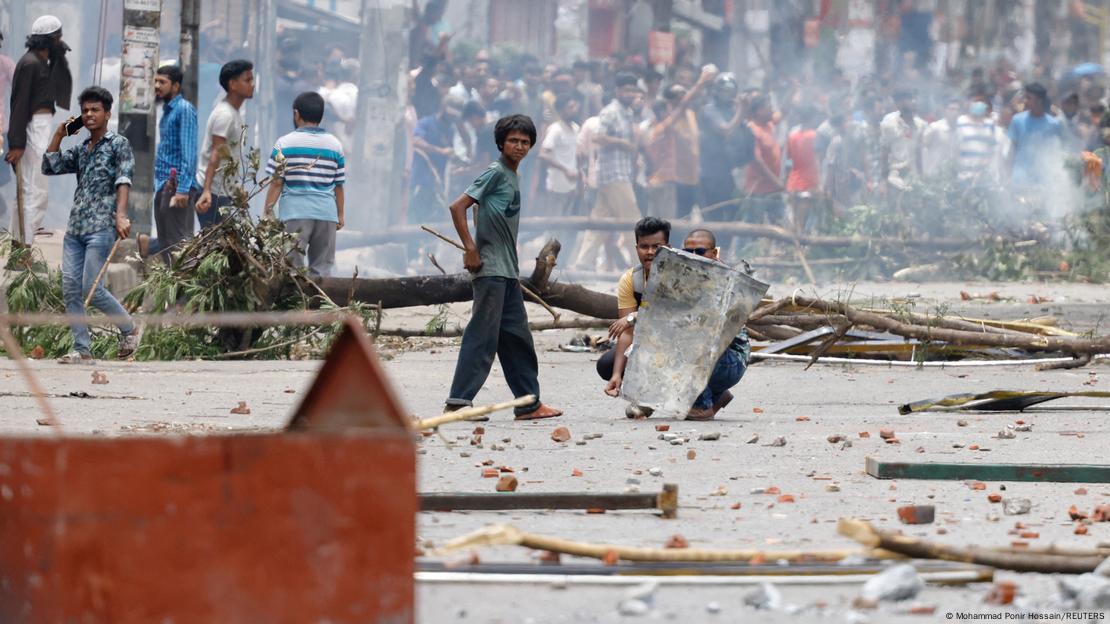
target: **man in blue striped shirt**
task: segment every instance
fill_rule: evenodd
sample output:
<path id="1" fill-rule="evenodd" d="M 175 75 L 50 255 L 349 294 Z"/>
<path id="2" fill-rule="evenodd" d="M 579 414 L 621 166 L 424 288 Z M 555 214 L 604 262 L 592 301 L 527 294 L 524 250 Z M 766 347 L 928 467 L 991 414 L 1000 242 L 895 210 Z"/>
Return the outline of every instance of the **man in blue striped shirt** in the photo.
<path id="1" fill-rule="evenodd" d="M 160 126 L 160 141 L 157 147 L 154 171 L 155 183 L 154 217 L 158 238 L 150 240 L 147 253 L 159 253 L 163 259 L 168 261 L 170 251 L 181 242 L 191 237 L 194 230 L 194 215 L 192 206 L 198 193 L 193 188 L 197 160 L 198 138 L 198 122 L 196 108 L 181 95 L 183 72 L 177 65 L 169 65 L 158 68 L 155 79 L 155 96 L 164 103 Z"/>
<path id="2" fill-rule="evenodd" d="M 334 264 L 336 232 L 344 226 L 344 205 L 345 161 L 342 145 L 337 138 L 320 127 L 325 105 L 322 96 L 314 92 L 303 92 L 293 102 L 294 131 L 281 137 L 276 141 L 266 167 L 267 175 L 272 177 L 265 204 L 265 215 L 272 218 L 274 205 L 279 204 L 279 215 L 289 232 L 297 234 L 301 246 L 289 255 L 294 266 L 304 266 L 304 252 L 307 251 L 309 275 L 315 278 L 330 276 Z"/>

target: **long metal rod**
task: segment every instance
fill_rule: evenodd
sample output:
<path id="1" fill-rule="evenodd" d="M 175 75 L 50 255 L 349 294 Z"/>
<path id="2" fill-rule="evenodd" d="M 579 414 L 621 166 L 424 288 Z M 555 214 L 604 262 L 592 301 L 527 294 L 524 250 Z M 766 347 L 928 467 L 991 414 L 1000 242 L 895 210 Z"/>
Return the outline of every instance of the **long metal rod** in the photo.
<path id="1" fill-rule="evenodd" d="M 545 573 L 529 574 L 509 574 L 462 572 L 414 572 L 414 581 L 428 583 L 508 584 L 538 584 L 630 586 L 650 582 L 662 585 L 709 585 L 713 586 L 750 585 L 772 582 L 777 585 L 846 585 L 861 584 L 872 578 L 874 574 L 836 575 L 806 575 L 792 576 L 773 574 L 742 576 L 659 576 L 639 575 L 635 576 L 573 575 Z M 988 581 L 994 577 L 990 569 L 945 572 L 924 572 L 919 574 L 924 581 L 937 584 L 958 584 Z"/>

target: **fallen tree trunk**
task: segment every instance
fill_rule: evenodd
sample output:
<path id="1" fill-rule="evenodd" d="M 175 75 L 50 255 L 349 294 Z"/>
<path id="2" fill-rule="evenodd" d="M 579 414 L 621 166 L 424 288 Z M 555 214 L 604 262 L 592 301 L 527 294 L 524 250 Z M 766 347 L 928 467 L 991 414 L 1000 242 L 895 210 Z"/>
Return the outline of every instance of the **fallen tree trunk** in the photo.
<path id="1" fill-rule="evenodd" d="M 797 236 L 788 229 L 772 225 L 737 222 L 705 222 L 696 224 L 687 220 L 674 220 L 671 227 L 677 232 L 701 228 L 709 229 L 719 236 L 746 236 L 771 239 L 792 243 L 797 242 L 805 246 L 842 247 L 867 244 L 954 251 L 982 246 L 980 241 L 963 239 L 893 238 L 874 238 L 813 235 L 804 234 Z M 529 217 L 520 219 L 519 232 L 583 231 L 589 230 L 633 232 L 635 222 L 612 219 L 594 219 L 587 217 Z M 339 249 L 345 249 L 428 237 L 418 225 L 405 225 L 374 232 L 340 232 L 337 243 Z M 450 231 L 454 226 L 449 223 L 429 224 L 434 229 Z"/>
<path id="2" fill-rule="evenodd" d="M 449 275 L 432 275 L 378 279 L 350 278 L 325 278 L 319 281 L 320 288 L 338 305 L 345 306 L 352 300 L 381 305 L 382 309 L 422 306 L 468 301 L 472 299 L 471 277 L 466 273 Z M 584 315 L 602 319 L 616 319 L 618 311 L 615 296 L 590 290 L 576 284 L 564 284 L 550 280 L 550 274 L 555 265 L 560 248 L 558 241 L 552 240 L 541 250 L 532 275 L 527 278 L 521 278 L 521 282 L 533 290 L 550 305 Z"/>
<path id="3" fill-rule="evenodd" d="M 793 297 L 790 303 L 824 313 L 842 315 L 857 326 L 867 326 L 886 331 L 896 335 L 925 341 L 942 342 L 954 345 L 967 345 L 1018 348 L 1030 351 L 1062 352 L 1076 354 L 1097 354 L 1110 353 L 1110 335 L 1092 339 L 1014 333 L 1000 334 L 977 331 L 958 330 L 932 326 L 909 324 L 877 313 L 860 311 L 840 302 L 833 302 L 804 297 Z"/>

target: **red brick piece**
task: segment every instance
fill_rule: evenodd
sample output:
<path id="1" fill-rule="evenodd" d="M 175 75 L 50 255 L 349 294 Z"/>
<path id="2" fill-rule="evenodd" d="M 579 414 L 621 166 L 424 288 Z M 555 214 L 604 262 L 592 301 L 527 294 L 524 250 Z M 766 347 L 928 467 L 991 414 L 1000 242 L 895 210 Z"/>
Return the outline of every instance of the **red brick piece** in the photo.
<path id="1" fill-rule="evenodd" d="M 661 424 L 659 425 L 655 425 L 655 430 L 658 432 L 664 432 L 669 431 L 670 427 L 669 425 Z"/>
<path id="2" fill-rule="evenodd" d="M 895 438 L 895 431 L 891 428 L 881 428 L 879 434 L 882 439 L 890 439 Z"/>
<path id="3" fill-rule="evenodd" d="M 989 502 L 994 503 L 998 503 L 1002 501 L 1002 495 L 997 493 L 992 493 L 987 496 Z"/>
<path id="4" fill-rule="evenodd" d="M 512 492 L 516 490 L 518 482 L 515 476 L 509 475 L 501 477 L 498 481 L 495 488 L 499 492 Z"/>
<path id="5" fill-rule="evenodd" d="M 999 581 L 994 584 L 986 598 L 987 604 L 1000 605 L 1007 605 L 1012 603 L 1017 593 L 1017 588 L 1016 584 L 1010 581 Z"/>
<path id="6" fill-rule="evenodd" d="M 566 427 L 561 426 L 554 429 L 551 434 L 551 439 L 556 442 L 568 442 L 571 438 L 571 434 Z"/>
<path id="7" fill-rule="evenodd" d="M 904 506 L 897 509 L 898 516 L 901 522 L 905 524 L 932 524 L 935 518 L 935 507 L 931 505 L 917 505 L 913 506 Z"/>
<path id="8" fill-rule="evenodd" d="M 777 502 L 782 503 L 794 503 L 796 498 L 791 494 L 783 494 L 778 497 Z"/>
<path id="9" fill-rule="evenodd" d="M 669 538 L 665 544 L 665 548 L 670 549 L 682 549 L 689 548 L 689 543 L 681 534 L 675 534 Z"/>
<path id="10" fill-rule="evenodd" d="M 870 438 L 870 433 L 867 431 L 862 431 L 858 433 L 858 437 L 861 438 Z"/>
<path id="11" fill-rule="evenodd" d="M 496 468 L 484 468 L 482 471 L 482 478 L 498 478 L 501 472 Z"/>

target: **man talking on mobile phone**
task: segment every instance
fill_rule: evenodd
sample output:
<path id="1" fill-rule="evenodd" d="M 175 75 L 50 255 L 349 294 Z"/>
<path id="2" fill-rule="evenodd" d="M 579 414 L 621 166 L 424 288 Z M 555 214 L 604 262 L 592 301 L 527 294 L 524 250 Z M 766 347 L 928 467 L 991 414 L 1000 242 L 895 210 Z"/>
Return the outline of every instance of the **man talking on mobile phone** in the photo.
<path id="1" fill-rule="evenodd" d="M 131 225 L 126 212 L 135 162 L 131 145 L 125 137 L 107 130 L 114 97 L 101 86 L 86 88 L 78 97 L 82 121 L 90 136 L 82 142 L 61 152 L 61 142 L 71 131 L 69 119 L 57 127 L 41 161 L 41 170 L 44 175 L 77 174 L 77 183 L 63 244 L 62 285 L 66 314 L 84 315 L 87 292 L 97 283 L 91 303 L 104 314 L 114 317 L 121 334 L 117 357 L 125 359 L 133 354 L 138 344 L 136 327 L 120 303 L 97 278 L 117 238 L 128 238 Z M 90 333 L 85 323 L 74 323 L 71 327 L 74 340 L 73 350 L 58 361 L 64 365 L 93 362 Z"/>

